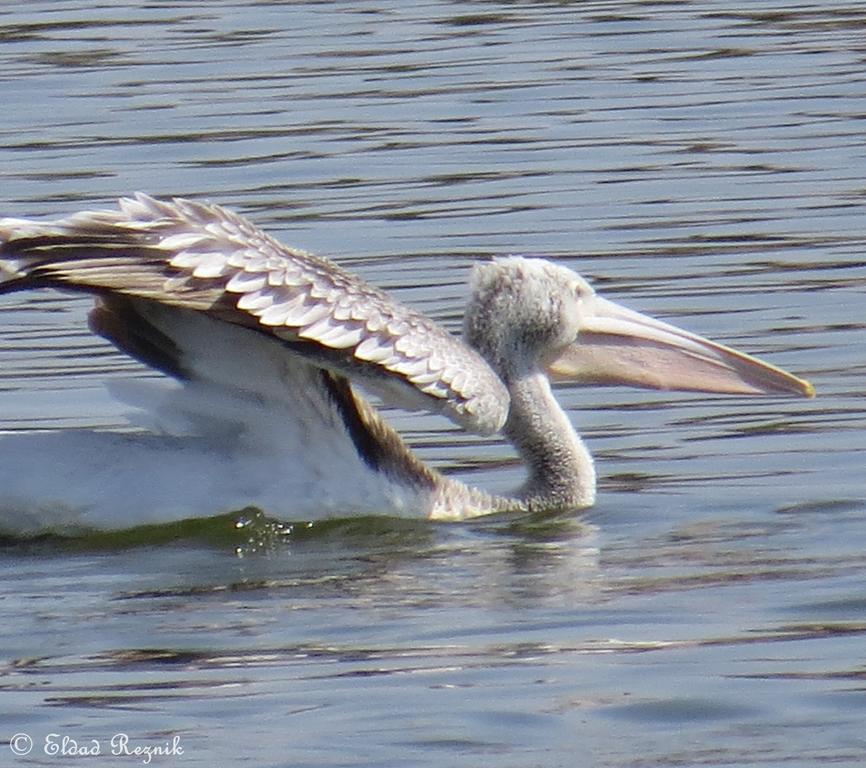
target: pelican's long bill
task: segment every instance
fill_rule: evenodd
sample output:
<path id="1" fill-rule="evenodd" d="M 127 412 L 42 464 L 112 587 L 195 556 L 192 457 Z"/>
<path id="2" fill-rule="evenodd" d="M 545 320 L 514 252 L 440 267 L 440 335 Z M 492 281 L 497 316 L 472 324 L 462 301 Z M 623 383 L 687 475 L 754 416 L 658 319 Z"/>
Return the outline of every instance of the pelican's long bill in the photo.
<path id="1" fill-rule="evenodd" d="M 576 343 L 565 348 L 561 355 L 546 365 L 552 380 L 599 384 L 621 384 L 654 389 L 736 394 L 795 394 L 813 398 L 815 390 L 812 384 L 756 358 L 594 295 L 581 306 L 580 329 Z"/>

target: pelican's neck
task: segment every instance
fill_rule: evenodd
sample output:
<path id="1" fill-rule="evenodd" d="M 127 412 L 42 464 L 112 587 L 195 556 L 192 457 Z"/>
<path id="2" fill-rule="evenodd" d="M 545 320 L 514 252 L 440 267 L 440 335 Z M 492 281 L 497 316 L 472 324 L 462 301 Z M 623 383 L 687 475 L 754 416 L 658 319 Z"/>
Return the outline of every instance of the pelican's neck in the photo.
<path id="1" fill-rule="evenodd" d="M 595 497 L 596 477 L 592 458 L 590 453 L 553 396 L 548 378 L 539 370 L 534 368 L 527 372 L 519 374 L 507 382 L 511 398 L 510 413 L 503 431 L 518 451 L 527 467 L 530 475 L 518 494 L 527 508 L 540 510 L 573 509 L 593 505 Z"/>

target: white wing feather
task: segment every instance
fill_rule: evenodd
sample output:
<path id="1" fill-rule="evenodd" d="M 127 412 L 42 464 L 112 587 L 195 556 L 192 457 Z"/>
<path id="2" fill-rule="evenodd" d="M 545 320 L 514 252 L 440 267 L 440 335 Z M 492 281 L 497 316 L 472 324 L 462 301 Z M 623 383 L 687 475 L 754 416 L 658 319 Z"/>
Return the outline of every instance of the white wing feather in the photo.
<path id="1" fill-rule="evenodd" d="M 409 308 L 326 259 L 282 245 L 242 217 L 219 206 L 178 199 L 162 201 L 141 194 L 119 200 L 119 210 L 83 212 L 62 220 L 42 223 L 0 219 L 0 241 L 7 259 L 5 268 L 44 283 L 120 293 L 205 312 L 218 320 L 259 329 L 289 343 L 293 353 L 303 355 L 315 364 L 363 381 L 365 386 L 387 397 L 393 386 L 412 389 L 428 409 L 441 412 L 468 430 L 486 434 L 500 430 L 508 413 L 509 397 L 504 385 L 480 355 L 429 318 Z"/>

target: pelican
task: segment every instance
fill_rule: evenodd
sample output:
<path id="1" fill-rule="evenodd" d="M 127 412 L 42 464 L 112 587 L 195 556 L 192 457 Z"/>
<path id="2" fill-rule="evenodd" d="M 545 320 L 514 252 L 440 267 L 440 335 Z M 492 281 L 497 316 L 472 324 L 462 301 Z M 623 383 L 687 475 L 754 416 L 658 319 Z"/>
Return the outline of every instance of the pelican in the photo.
<path id="1" fill-rule="evenodd" d="M 279 520 L 309 520 L 367 514 L 461 520 L 495 512 L 579 510 L 595 503 L 596 478 L 592 457 L 553 395 L 551 381 L 587 382 L 718 393 L 814 395 L 813 385 L 765 362 L 606 300 L 575 272 L 546 260 L 507 256 L 474 266 L 462 340 L 329 260 L 279 243 L 241 216 L 220 206 L 182 199 L 158 200 L 140 193 L 120 200 L 118 209 L 81 212 L 59 220 L 0 219 L 0 293 L 45 287 L 93 294 L 90 328 L 127 354 L 169 377 L 175 384 L 121 394 L 148 413 L 148 430 L 116 433 L 63 430 L 53 435 L 10 435 L 0 441 L 0 531 L 111 529 L 200 517 L 256 506 Z M 513 494 L 500 496 L 468 486 L 423 464 L 371 403 L 370 394 L 386 402 L 442 414 L 467 431 L 487 435 L 499 432 L 514 446 L 527 470 L 526 480 Z"/>

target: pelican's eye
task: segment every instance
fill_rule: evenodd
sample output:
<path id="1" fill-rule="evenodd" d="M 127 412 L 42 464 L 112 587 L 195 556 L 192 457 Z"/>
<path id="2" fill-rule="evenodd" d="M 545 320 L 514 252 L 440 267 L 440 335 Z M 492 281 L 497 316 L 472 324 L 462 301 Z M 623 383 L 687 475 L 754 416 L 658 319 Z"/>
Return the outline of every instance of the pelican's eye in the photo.
<path id="1" fill-rule="evenodd" d="M 575 280 L 572 285 L 572 299 L 574 303 L 574 308 L 579 315 L 586 310 L 587 304 L 594 292 L 588 284 L 581 280 Z"/>

